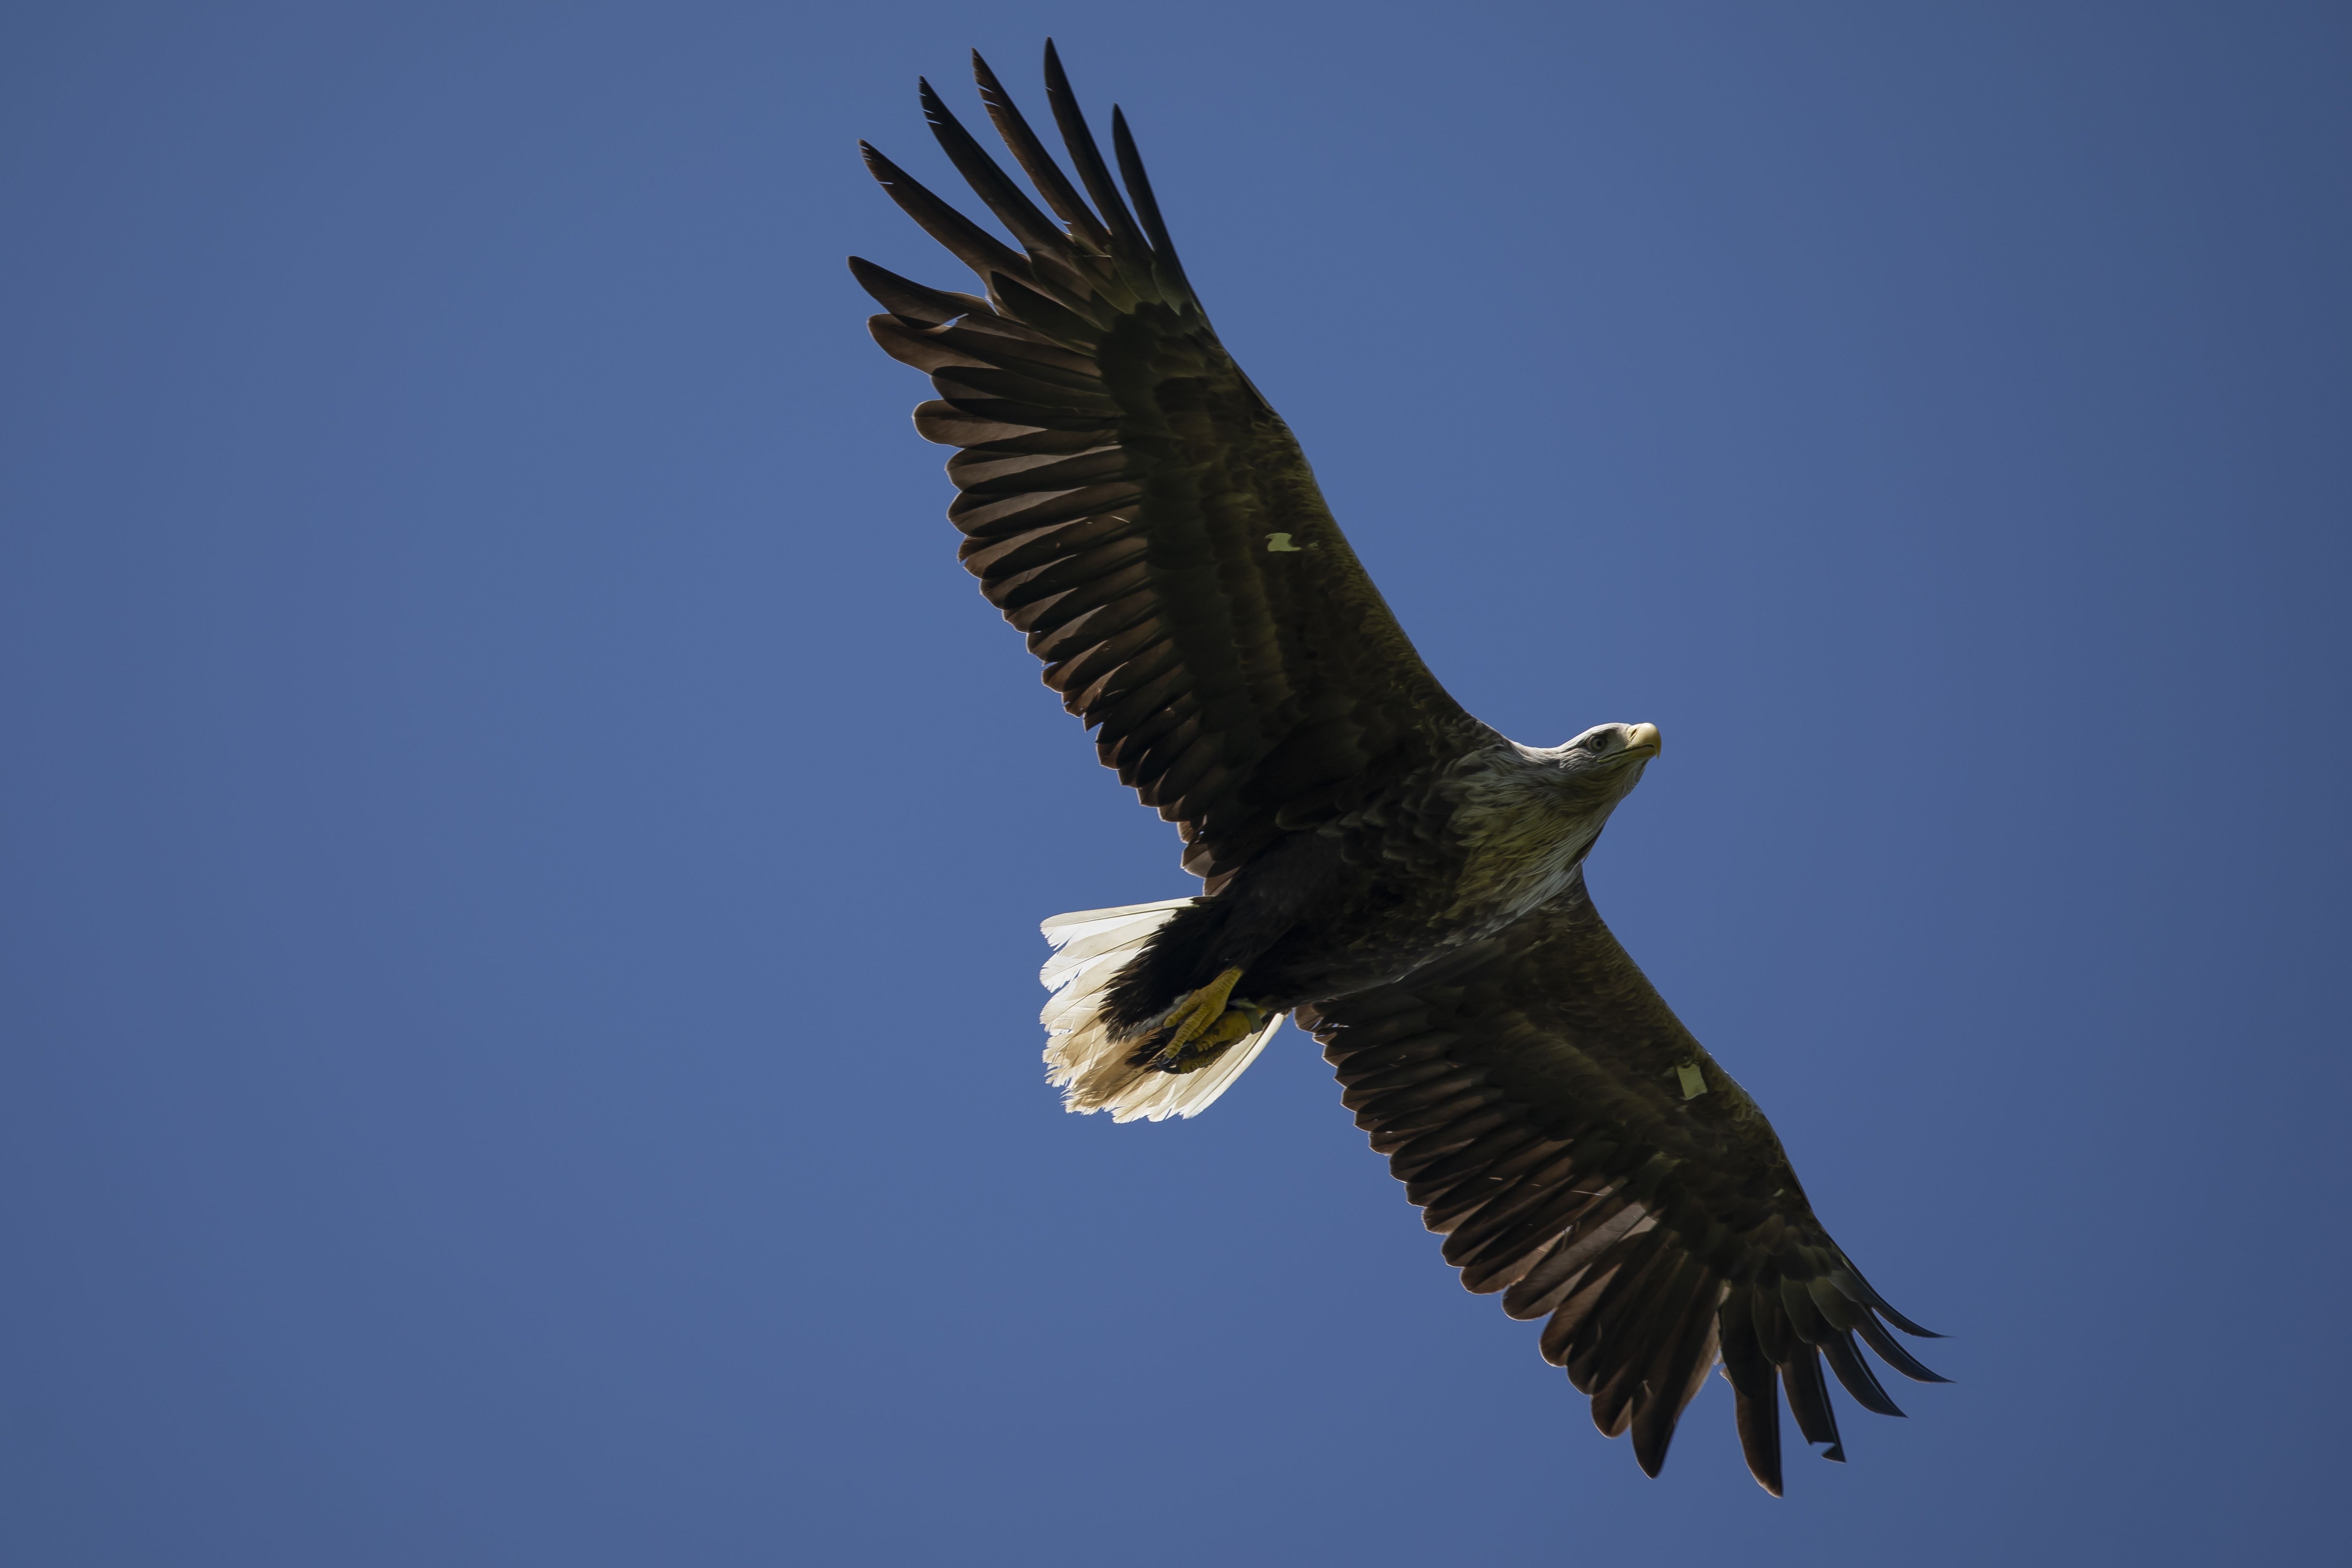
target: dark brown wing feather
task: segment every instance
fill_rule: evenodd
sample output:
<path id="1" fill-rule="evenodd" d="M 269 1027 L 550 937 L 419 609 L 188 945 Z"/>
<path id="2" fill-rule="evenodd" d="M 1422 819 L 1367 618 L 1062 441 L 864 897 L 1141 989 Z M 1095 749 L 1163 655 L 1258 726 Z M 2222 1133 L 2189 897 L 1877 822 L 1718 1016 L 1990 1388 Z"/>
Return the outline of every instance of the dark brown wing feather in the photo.
<path id="1" fill-rule="evenodd" d="M 1030 201 L 924 84 L 925 114 L 950 160 L 1022 248 L 1008 247 L 866 148 L 867 164 L 904 210 L 983 279 L 987 298 L 933 290 L 855 258 L 852 271 L 887 312 L 870 323 L 885 351 L 930 374 L 940 398 L 916 410 L 922 435 L 963 449 L 949 463 L 965 564 L 1045 664 L 1045 679 L 1095 731 L 1100 759 L 1184 833 L 1186 868 L 1210 880 L 1210 891 L 1274 838 L 1377 791 L 1387 778 L 1463 751 L 1486 735 L 1427 671 L 1330 516 L 1295 437 L 1223 350 L 1183 276 L 1122 117 L 1114 117 L 1114 152 L 1132 211 L 1093 141 L 1049 45 L 1047 96 L 1090 207 L 976 55 L 975 68 L 990 115 L 1056 219 Z"/>
<path id="2" fill-rule="evenodd" d="M 1501 1292 L 1510 1316 L 1548 1319 L 1540 1348 L 1591 1401 L 1596 1426 L 1612 1436 L 1630 1428 L 1642 1468 L 1658 1474 L 1679 1415 L 1719 1354 L 1735 1392 L 1737 1426 L 1751 1472 L 1775 1496 L 1781 1490 L 1778 1402 L 1782 1387 L 1804 1437 L 1843 1458 L 1822 1361 L 1864 1407 L 1899 1415 L 1856 1349 L 1855 1335 L 1906 1377 L 1942 1382 L 1894 1342 L 1885 1324 L 1924 1335 L 1877 1296 L 1818 1222 L 1763 1113 L 1685 1030 L 1601 922 L 1580 883 L 1562 900 L 1397 983 L 1298 1010 L 1298 1022 L 1319 1038 L 1374 1149 L 1385 1154 L 1471 1290 Z M 1699 1073 L 1705 1090 L 1685 1099 L 1681 1068 Z"/>

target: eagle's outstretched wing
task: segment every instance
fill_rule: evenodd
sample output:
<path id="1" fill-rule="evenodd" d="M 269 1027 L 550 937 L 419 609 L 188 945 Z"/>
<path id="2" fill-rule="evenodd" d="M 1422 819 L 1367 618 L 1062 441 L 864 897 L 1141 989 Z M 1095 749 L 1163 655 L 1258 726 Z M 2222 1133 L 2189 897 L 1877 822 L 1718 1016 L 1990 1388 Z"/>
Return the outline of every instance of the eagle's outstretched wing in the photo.
<path id="1" fill-rule="evenodd" d="M 1751 1472 L 1775 1496 L 1780 1492 L 1779 1390 L 1784 1386 L 1801 1433 L 1843 1458 L 1822 1361 L 1865 1409 L 1900 1415 L 1857 1351 L 1855 1335 L 1906 1377 L 1942 1382 L 1895 1342 L 1884 1323 L 1925 1335 L 1879 1298 L 1820 1224 L 1764 1114 L 1685 1028 L 1601 922 L 1580 880 L 1564 899 L 1393 984 L 1298 1010 L 1297 1022 L 1322 1041 L 1374 1150 L 1385 1153 L 1470 1290 L 1500 1292 L 1511 1317 L 1549 1318 L 1540 1348 L 1591 1401 L 1596 1426 L 1612 1437 L 1631 1427 L 1638 1463 L 1657 1475 L 1677 1421 L 1718 1354 L 1736 1394 L 1738 1429 Z"/>
<path id="2" fill-rule="evenodd" d="M 1049 104 L 1092 207 L 1053 160 L 977 54 L 974 68 L 991 118 L 1060 223 L 1031 203 L 924 84 L 920 95 L 932 130 L 956 168 L 1023 248 L 1009 247 L 866 147 L 866 163 L 903 210 L 984 279 L 988 298 L 933 290 L 854 258 L 856 279 L 887 310 L 870 324 L 886 352 L 930 374 L 940 397 L 915 413 L 922 435 L 963 449 L 949 463 L 965 564 L 1045 664 L 1045 679 L 1096 732 L 1100 759 L 1184 833 L 1186 868 L 1209 880 L 1211 891 L 1283 830 L 1308 826 L 1401 773 L 1456 753 L 1487 734 L 1445 692 L 1418 657 L 1334 522 L 1293 436 L 1219 344 L 1178 263 L 1122 116 L 1113 110 L 1113 147 L 1134 210 L 1121 198 L 1048 44 L 1045 65 Z"/>

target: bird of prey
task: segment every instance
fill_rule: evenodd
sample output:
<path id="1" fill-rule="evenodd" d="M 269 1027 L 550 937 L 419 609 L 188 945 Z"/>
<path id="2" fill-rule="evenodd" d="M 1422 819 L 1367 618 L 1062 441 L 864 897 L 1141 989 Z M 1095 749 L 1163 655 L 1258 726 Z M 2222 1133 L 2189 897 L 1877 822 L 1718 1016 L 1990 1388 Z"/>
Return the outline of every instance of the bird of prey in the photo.
<path id="1" fill-rule="evenodd" d="M 981 100 L 1042 208 L 922 83 L 920 105 L 945 155 L 1014 243 L 1007 244 L 861 143 L 866 165 L 902 210 L 981 279 L 984 295 L 934 289 L 855 258 L 855 278 L 884 307 L 870 330 L 887 353 L 928 374 L 939 396 L 915 410 L 919 434 L 949 447 L 962 563 L 1044 664 L 1044 680 L 1094 732 L 1098 758 L 1180 831 L 1202 895 L 1049 920 L 1048 1075 L 1073 1110 L 1157 1119 L 1204 1110 L 1261 1050 L 1286 1014 L 1322 1044 L 1355 1113 L 1472 1291 L 1498 1292 L 1509 1316 L 1547 1320 L 1539 1348 L 1591 1401 L 1594 1423 L 1657 1475 L 1681 1413 L 1718 1361 L 1735 1393 L 1737 1430 L 1755 1479 L 1780 1493 L 1780 1392 L 1806 1441 L 1843 1458 L 1822 1363 L 1864 1408 L 1898 1415 L 1856 1342 L 1912 1379 L 1940 1382 L 1887 1331 L 1926 1334 L 1883 1300 L 1824 1229 L 1760 1109 L 1686 1030 L 1604 925 L 1587 893 L 1581 864 L 1612 813 L 1662 750 L 1654 724 L 1604 722 L 1551 748 L 1517 744 L 1464 710 L 1426 668 L 1342 535 L 1291 432 L 1225 351 L 1183 272 L 1122 113 L 1111 114 L 1112 174 L 1048 43 L 1045 89 L 1076 184 L 975 53 Z"/>

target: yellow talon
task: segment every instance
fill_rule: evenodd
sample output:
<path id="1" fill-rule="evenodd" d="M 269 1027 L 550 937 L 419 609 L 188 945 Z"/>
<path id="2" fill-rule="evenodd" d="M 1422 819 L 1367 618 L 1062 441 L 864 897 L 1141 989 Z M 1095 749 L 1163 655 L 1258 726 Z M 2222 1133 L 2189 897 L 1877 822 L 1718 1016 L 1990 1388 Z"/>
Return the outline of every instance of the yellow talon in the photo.
<path id="1" fill-rule="evenodd" d="M 1159 1058 L 1163 1071 L 1178 1074 L 1189 1073 L 1207 1067 L 1234 1045 L 1258 1031 L 1265 1024 L 1266 1009 L 1248 1001 L 1236 1001 L 1184 1051 L 1165 1053 Z"/>
<path id="2" fill-rule="evenodd" d="M 1161 1052 L 1167 1057 L 1175 1058 L 1225 1015 L 1227 1002 L 1233 989 L 1244 973 L 1241 968 L 1229 968 L 1217 976 L 1211 984 L 1193 992 L 1172 1009 L 1166 1021 L 1175 1030 Z"/>

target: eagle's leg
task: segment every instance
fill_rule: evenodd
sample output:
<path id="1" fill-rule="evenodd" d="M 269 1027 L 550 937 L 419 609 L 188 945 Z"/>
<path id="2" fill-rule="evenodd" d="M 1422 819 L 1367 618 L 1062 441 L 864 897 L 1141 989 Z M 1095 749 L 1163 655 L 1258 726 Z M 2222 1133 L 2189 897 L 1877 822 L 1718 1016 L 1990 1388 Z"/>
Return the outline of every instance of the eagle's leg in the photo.
<path id="1" fill-rule="evenodd" d="M 1244 972 L 1239 967 L 1228 967 L 1213 981 L 1179 1000 L 1164 1018 L 1162 1026 L 1172 1031 L 1162 1049 L 1163 1054 L 1173 1058 L 1210 1029 L 1225 1015 L 1231 992 Z"/>
<path id="2" fill-rule="evenodd" d="M 1150 1055 L 1150 1062 L 1164 1072 L 1189 1072 L 1205 1066 L 1234 1040 L 1250 1038 L 1265 1021 L 1265 1008 L 1254 1002 L 1233 1002 L 1233 987 L 1242 976 L 1241 969 L 1230 969 L 1180 999 L 1161 1021 L 1162 1043 Z"/>
<path id="3" fill-rule="evenodd" d="M 1225 1015 L 1225 997 L 1233 994 L 1233 984 L 1243 976 L 1241 969 L 1230 969 L 1193 992 L 1180 997 L 1159 1024 L 1162 1030 L 1171 1030 L 1166 1051 L 1182 1051 L 1214 1022 Z"/>
<path id="4" fill-rule="evenodd" d="M 1172 1047 L 1163 1051 L 1158 1061 L 1160 1070 L 1178 1075 L 1204 1068 L 1234 1045 L 1257 1032 L 1266 1021 L 1267 1009 L 1246 1000 L 1234 1000 L 1207 1029 L 1181 1052 Z"/>

